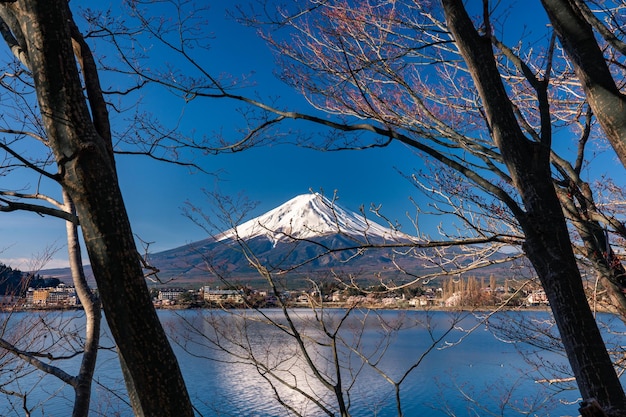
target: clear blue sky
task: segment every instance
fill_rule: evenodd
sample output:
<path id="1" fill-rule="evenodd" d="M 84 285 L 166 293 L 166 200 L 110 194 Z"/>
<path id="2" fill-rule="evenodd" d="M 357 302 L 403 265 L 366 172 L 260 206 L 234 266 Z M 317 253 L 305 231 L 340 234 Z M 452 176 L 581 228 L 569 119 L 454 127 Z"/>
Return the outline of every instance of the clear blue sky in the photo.
<path id="1" fill-rule="evenodd" d="M 137 156 L 117 156 L 121 184 L 134 231 L 143 240 L 152 242 L 151 251 L 165 250 L 207 237 L 205 232 L 183 216 L 181 208 L 189 201 L 210 211 L 201 189 L 232 195 L 243 194 L 260 204 L 249 216 L 259 215 L 299 194 L 322 190 L 329 196 L 337 189 L 342 207 L 357 211 L 360 205 L 382 204 L 384 212 L 391 218 L 406 223 L 405 232 L 414 232 L 404 212 L 415 213 L 409 197 L 418 195 L 411 184 L 398 173 L 396 167 L 410 173 L 416 160 L 409 150 L 400 145 L 388 149 L 358 152 L 324 153 L 286 145 L 274 145 L 221 156 L 206 156 L 198 161 L 207 172 L 219 172 L 219 177 L 198 173 L 191 174 L 188 169 L 156 162 Z M 215 71 L 232 73 L 236 76 L 252 73 L 255 86 L 244 91 L 249 93 L 258 92 L 264 96 L 281 94 L 281 102 L 302 105 L 303 101 L 273 76 L 273 59 L 269 50 L 252 29 L 244 28 L 226 18 L 220 2 L 212 1 L 214 11 L 207 27 L 216 36 L 207 57 Z M 66 265 L 65 227 L 62 221 L 23 212 L 0 214 L 0 262 L 25 270 L 33 266 L 32 259 L 45 252 L 50 244 L 60 248 L 46 268 Z M 194 101 L 185 109 L 184 128 L 193 128 L 200 134 L 231 128 L 241 123 L 231 106 L 224 102 L 199 101 Z M 166 122 L 175 121 L 182 111 L 178 101 L 166 92 L 143 93 L 143 104 Z M 106 90 L 112 82 L 105 77 L 101 80 Z M 88 2 L 74 1 L 70 5 L 90 4 Z"/>
<path id="2" fill-rule="evenodd" d="M 337 189 L 341 206 L 356 212 L 362 204 L 367 209 L 373 203 L 380 206 L 388 217 L 403 224 L 403 232 L 412 233 L 416 232 L 407 216 L 415 217 L 415 209 L 409 198 L 426 204 L 424 196 L 398 172 L 411 173 L 422 166 L 422 161 L 403 145 L 397 144 L 386 149 L 333 153 L 326 153 L 285 145 L 268 146 L 233 154 L 202 157 L 196 161 L 208 172 L 216 172 L 219 176 L 190 172 L 186 168 L 157 162 L 136 156 L 117 156 L 120 181 L 134 231 L 142 240 L 152 242 L 151 251 L 157 252 L 205 238 L 208 234 L 181 214 L 186 201 L 211 211 L 201 189 L 232 195 L 243 194 L 260 204 L 248 217 L 260 215 L 299 194 L 322 190 L 329 196 Z M 252 29 L 243 27 L 225 17 L 223 2 L 212 0 L 201 4 L 212 4 L 212 13 L 206 27 L 214 36 L 211 50 L 202 55 L 203 62 L 215 73 L 228 73 L 238 76 L 252 74 L 253 86 L 241 91 L 249 96 L 257 92 L 261 97 L 280 96 L 280 103 L 302 110 L 307 108 L 302 98 L 274 78 L 273 58 L 269 50 Z M 65 226 L 61 221 L 23 212 L 0 214 L 0 262 L 26 270 L 32 267 L 31 259 L 44 252 L 50 244 L 61 248 L 46 268 L 66 265 Z M 142 106 L 156 115 L 166 124 L 174 124 L 184 110 L 182 131 L 195 130 L 198 135 L 211 133 L 223 129 L 227 134 L 242 123 L 235 111 L 235 106 L 223 101 L 193 100 L 183 109 L 180 101 L 167 92 L 150 89 L 142 92 Z M 513 38 L 526 22 L 539 23 L 531 8 L 526 8 L 513 15 L 519 25 L 506 26 Z M 425 231 L 433 234 L 440 218 L 428 220 Z M 104 75 L 102 81 L 104 88 L 115 87 L 115 80 Z M 623 177 L 623 170 L 611 157 L 611 163 L 601 168 L 611 170 L 615 166 Z M 83 5 L 94 7 L 88 0 L 77 0 L 70 3 L 73 8 Z M 112 53 L 98 48 L 95 53 Z"/>

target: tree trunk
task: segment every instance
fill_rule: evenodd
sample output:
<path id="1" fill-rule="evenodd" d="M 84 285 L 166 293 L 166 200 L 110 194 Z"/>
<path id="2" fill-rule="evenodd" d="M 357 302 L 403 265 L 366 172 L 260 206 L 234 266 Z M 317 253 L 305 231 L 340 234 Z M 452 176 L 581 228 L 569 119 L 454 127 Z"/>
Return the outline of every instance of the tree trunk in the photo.
<path id="1" fill-rule="evenodd" d="M 595 399 L 587 401 L 583 401 L 579 410 L 581 414 L 581 417 L 607 417 L 607 415 Z"/>
<path id="2" fill-rule="evenodd" d="M 601 217 L 597 211 L 588 184 L 583 183 L 580 187 L 572 183 L 571 187 L 556 187 L 565 214 L 570 223 L 576 228 L 582 242 L 581 252 L 584 257 L 589 260 L 597 273 L 602 287 L 606 290 L 612 305 L 622 317 L 622 320 L 626 320 L 626 295 L 624 291 L 626 287 L 626 270 L 611 247 L 608 234 L 596 218 Z M 576 204 L 574 200 L 578 200 L 580 207 Z"/>
<path id="3" fill-rule="evenodd" d="M 106 141 L 96 131 L 86 104 L 72 47 L 70 28 L 71 15 L 67 0 L 23 0 L 1 6 L 14 15 L 19 25 L 12 30 L 24 35 L 27 54 L 34 81 L 45 130 L 59 167 L 58 179 L 75 204 L 90 261 L 107 321 L 118 348 L 121 362 L 127 366 L 126 382 L 136 416 L 193 416 L 193 409 L 177 361 L 153 307 L 139 261 L 132 232 L 117 180 L 117 175 Z"/>
<path id="4" fill-rule="evenodd" d="M 605 410 L 616 410 L 618 414 L 626 412 L 626 398 L 586 298 L 580 275 L 573 252 L 563 212 L 553 184 L 550 168 L 550 140 L 548 103 L 545 83 L 536 85 L 540 112 L 542 116 L 542 142 L 534 142 L 527 139 L 519 125 L 497 68 L 491 44 L 490 34 L 483 36 L 479 35 L 465 9 L 462 0 L 442 0 L 448 27 L 473 79 L 481 99 L 492 136 L 499 149 L 524 206 L 525 212 L 516 215 L 526 235 L 524 250 L 535 269 L 546 293 L 566 352 L 580 391 L 584 400 L 595 398 Z"/>
<path id="5" fill-rule="evenodd" d="M 91 389 L 99 346 L 101 323 L 101 306 L 99 301 L 89 288 L 83 269 L 81 251 L 79 243 L 77 225 L 68 221 L 66 225 L 68 248 L 68 256 L 72 278 L 77 294 L 85 313 L 86 328 L 85 333 L 85 345 L 80 367 L 76 379 L 76 383 L 74 387 L 75 395 L 72 417 L 85 417 L 89 415 L 91 396 Z M 70 213 L 75 214 L 75 208 L 69 196 L 63 191 L 65 209 Z"/>
<path id="6" fill-rule="evenodd" d="M 603 129 L 607 138 L 613 147 L 621 162 L 626 168 L 626 97 L 620 93 L 606 63 L 603 53 L 598 44 L 591 26 L 584 18 L 575 5 L 570 0 L 542 0 L 543 5 L 564 49 L 574 65 L 575 72 L 581 83 L 586 95 L 589 104 Z"/>
<path id="7" fill-rule="evenodd" d="M 536 271 L 548 298 L 569 361 L 583 399 L 587 400 L 595 398 L 605 410 L 626 410 L 626 398 L 601 335 L 589 306 L 562 214 L 562 209 L 556 196 L 551 181 L 542 181 L 543 185 L 536 182 L 527 186 L 529 196 L 523 200 L 532 199 L 532 194 L 541 197 L 527 203 L 528 224 L 524 225 L 524 231 L 526 235 L 525 252 Z"/>

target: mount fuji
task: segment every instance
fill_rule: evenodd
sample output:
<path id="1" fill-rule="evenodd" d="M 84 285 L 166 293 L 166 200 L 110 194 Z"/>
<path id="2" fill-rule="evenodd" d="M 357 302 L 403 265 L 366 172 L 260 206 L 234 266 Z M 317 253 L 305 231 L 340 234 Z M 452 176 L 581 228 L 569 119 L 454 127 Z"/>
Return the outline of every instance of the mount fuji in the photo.
<path id="1" fill-rule="evenodd" d="M 275 244 L 301 239 L 308 239 L 337 234 L 343 234 L 357 239 L 370 238 L 379 242 L 411 239 L 409 236 L 392 229 L 384 227 L 367 219 L 363 215 L 348 211 L 318 193 L 311 193 L 297 196 L 278 207 L 262 215 L 217 236 L 215 240 L 220 241 L 231 239 L 249 240 L 258 237 L 264 237 Z"/>
<path id="2" fill-rule="evenodd" d="M 347 210 L 320 194 L 312 193 L 297 196 L 264 214 L 209 238 L 172 249 L 150 255 L 148 262 L 159 270 L 158 278 L 163 282 L 172 282 L 178 285 L 189 283 L 206 283 L 221 278 L 253 284 L 264 281 L 254 263 L 273 273 L 293 280 L 335 274 L 348 274 L 355 278 L 379 282 L 380 278 L 393 279 L 402 276 L 398 267 L 417 275 L 432 271 L 432 261 L 404 254 L 418 239 L 394 229 L 385 227 L 355 212 Z M 67 281 L 71 280 L 69 268 L 40 271 L 47 276 L 53 276 Z M 483 273 L 494 272 L 495 268 L 485 268 Z"/>
<path id="3" fill-rule="evenodd" d="M 355 212 L 347 210 L 317 192 L 297 196 L 264 214 L 207 239 L 151 255 L 150 262 L 161 271 L 161 277 L 188 280 L 206 279 L 209 274 L 206 269 L 212 269 L 214 273 L 234 278 L 247 278 L 259 275 L 250 262 L 258 262 L 273 273 L 294 274 L 304 276 L 314 273 L 345 272 L 374 274 L 383 270 L 395 271 L 393 250 L 380 246 L 409 245 L 413 237 L 396 230 L 384 227 Z"/>

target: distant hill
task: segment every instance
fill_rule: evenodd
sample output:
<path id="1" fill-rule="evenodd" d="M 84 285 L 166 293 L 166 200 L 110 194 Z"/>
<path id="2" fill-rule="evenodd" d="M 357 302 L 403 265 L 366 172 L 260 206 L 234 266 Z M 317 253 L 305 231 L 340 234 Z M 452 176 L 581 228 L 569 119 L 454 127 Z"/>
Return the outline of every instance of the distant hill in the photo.
<path id="1" fill-rule="evenodd" d="M 356 213 L 345 209 L 316 192 L 298 196 L 258 217 L 210 238 L 151 255 L 149 262 L 160 270 L 159 276 L 162 281 L 174 280 L 177 284 L 219 282 L 219 275 L 231 281 L 261 282 L 263 278 L 251 264 L 257 262 L 277 276 L 292 280 L 301 279 L 314 275 L 325 275 L 332 280 L 332 274 L 348 275 L 364 280 L 378 281 L 382 275 L 387 279 L 409 279 L 398 270 L 403 269 L 414 275 L 421 275 L 432 272 L 433 265 L 425 257 L 406 256 L 407 248 L 418 240 L 414 237 L 380 225 Z M 46 274 L 64 278 L 69 276 L 69 269 L 47 270 Z M 426 249 L 420 252 L 426 254 L 430 251 Z M 457 256 L 463 256 L 456 248 Z M 435 256 L 434 250 L 430 250 L 431 254 Z M 465 262 L 471 262 L 469 256 Z M 491 268 L 492 274 L 497 269 Z"/>
<path id="2" fill-rule="evenodd" d="M 56 278 L 45 278 L 39 275 L 35 275 L 29 274 L 0 263 L 0 295 L 23 295 L 29 287 L 35 287 L 33 288 L 52 286 L 58 285 L 60 281 Z"/>

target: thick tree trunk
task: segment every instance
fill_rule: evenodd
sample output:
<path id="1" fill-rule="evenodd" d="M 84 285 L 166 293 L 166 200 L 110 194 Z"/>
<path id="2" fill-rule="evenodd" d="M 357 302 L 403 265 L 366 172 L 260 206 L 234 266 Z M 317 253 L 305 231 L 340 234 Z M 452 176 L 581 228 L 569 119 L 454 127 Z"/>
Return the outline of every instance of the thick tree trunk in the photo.
<path id="1" fill-rule="evenodd" d="M 525 212 L 516 215 L 526 235 L 525 252 L 535 269 L 546 293 L 572 369 L 584 400 L 595 398 L 604 409 L 615 411 L 617 416 L 626 412 L 626 398 L 586 298 L 580 275 L 573 252 L 563 212 L 553 184 L 550 168 L 550 136 L 548 103 L 545 84 L 537 83 L 539 109 L 542 116 L 542 142 L 534 142 L 527 139 L 519 125 L 497 68 L 491 44 L 490 34 L 483 36 L 479 35 L 465 9 L 462 0 L 442 0 L 448 28 L 454 36 L 455 42 L 469 69 L 481 99 L 492 136 L 499 149 L 524 206 Z"/>
<path id="2" fill-rule="evenodd" d="M 138 258 L 133 236 L 117 180 L 117 176 L 107 143 L 94 128 L 84 96 L 72 48 L 70 28 L 71 15 L 67 0 L 21 0 L 3 6 L 13 13 L 20 27 L 12 29 L 23 34 L 30 67 L 36 88 L 38 100 L 48 140 L 59 165 L 59 180 L 75 204 L 90 261 L 108 324 L 117 345 L 121 361 L 127 367 L 126 380 L 135 414 L 139 416 L 193 416 L 193 409 L 177 361 L 153 307 Z"/>
<path id="3" fill-rule="evenodd" d="M 588 303 L 574 255 L 559 201 L 556 197 L 552 181 L 534 181 L 526 186 L 528 192 L 525 201 L 535 199 L 526 203 L 529 223 L 523 226 L 526 235 L 525 252 L 535 269 L 548 298 L 566 352 L 580 391 L 584 400 L 596 399 L 606 411 L 619 409 L 618 413 L 626 411 L 626 398 Z"/>

